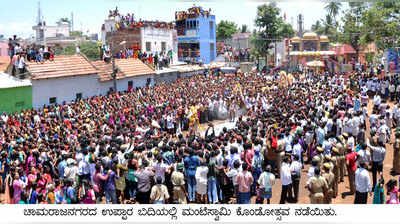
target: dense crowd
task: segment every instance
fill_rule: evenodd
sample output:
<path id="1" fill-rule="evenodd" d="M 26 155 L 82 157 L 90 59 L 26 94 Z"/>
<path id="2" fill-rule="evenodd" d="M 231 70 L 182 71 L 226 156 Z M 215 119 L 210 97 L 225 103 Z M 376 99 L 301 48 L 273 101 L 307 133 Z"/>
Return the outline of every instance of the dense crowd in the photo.
<path id="1" fill-rule="evenodd" d="M 238 48 L 240 49 L 233 49 L 232 46 L 225 46 L 223 51 L 224 57 L 226 62 L 240 62 L 249 61 L 250 59 L 250 49 Z"/>
<path id="2" fill-rule="evenodd" d="M 18 74 L 24 74 L 25 70 L 25 61 L 32 62 L 42 63 L 47 60 L 54 60 L 54 52 L 52 48 L 33 44 L 26 46 L 21 45 L 16 36 L 14 34 L 13 38 L 9 38 L 8 45 L 9 51 L 9 55 L 11 60 L 12 66 L 11 74 L 14 76 Z"/>
<path id="3" fill-rule="evenodd" d="M 299 193 L 301 174 L 305 164 L 310 163 L 307 175 L 306 187 L 310 193 L 310 203 L 330 203 L 338 194 L 338 186 L 347 174 L 351 194 L 355 194 L 355 203 L 367 203 L 368 193 L 374 192 L 373 203 L 385 203 L 385 195 L 389 196 L 388 203 L 398 203 L 397 181 L 393 179 L 385 182 L 382 177 L 383 164 L 385 160 L 386 147 L 392 144 L 394 149 L 392 175 L 400 174 L 400 132 L 394 132 L 392 128 L 399 124 L 400 112 L 399 103 L 395 102 L 391 107 L 387 100 L 389 95 L 378 90 L 386 89 L 385 81 L 360 76 L 352 91 L 345 77 L 326 73 L 288 74 L 280 73 L 270 76 L 255 72 L 245 73 L 238 72 L 234 74 L 205 74 L 177 80 L 173 83 L 141 88 L 126 92 L 94 97 L 62 105 L 47 105 L 37 110 L 26 110 L 12 114 L 2 114 L 0 119 L 1 175 L 5 203 L 27 204 L 102 203 L 105 197 L 106 203 L 255 203 L 269 203 L 274 195 L 272 191 L 275 179 L 279 178 L 282 185 L 280 203 L 297 202 Z M 217 131 L 213 124 L 214 119 L 228 119 L 231 127 Z M 370 94 L 374 107 L 371 115 L 367 109 Z M 394 143 L 390 141 L 395 134 L 396 138 Z M 367 83 L 372 80 L 374 88 Z"/>

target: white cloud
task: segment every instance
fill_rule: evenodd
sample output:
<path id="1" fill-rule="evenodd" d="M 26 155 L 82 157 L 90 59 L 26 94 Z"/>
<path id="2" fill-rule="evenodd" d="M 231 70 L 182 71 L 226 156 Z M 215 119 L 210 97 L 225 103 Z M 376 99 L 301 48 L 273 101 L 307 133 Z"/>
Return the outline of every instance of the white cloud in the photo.
<path id="1" fill-rule="evenodd" d="M 31 37 L 34 33 L 34 31 L 32 29 L 33 24 L 30 22 L 25 21 L 23 22 L 12 22 L 5 24 L 0 23 L 0 34 L 4 35 L 5 38 L 8 38 L 14 36 L 12 35 L 16 35 L 23 38 L 27 38 Z"/>

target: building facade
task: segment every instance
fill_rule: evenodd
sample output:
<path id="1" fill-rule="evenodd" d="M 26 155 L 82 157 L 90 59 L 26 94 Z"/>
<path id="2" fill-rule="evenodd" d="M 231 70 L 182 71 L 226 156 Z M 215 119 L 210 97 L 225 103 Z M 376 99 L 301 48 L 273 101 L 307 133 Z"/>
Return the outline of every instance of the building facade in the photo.
<path id="1" fill-rule="evenodd" d="M 203 63 L 208 64 L 213 61 L 216 57 L 216 27 L 215 16 L 210 14 L 210 11 L 206 11 L 199 7 L 194 7 L 184 11 L 176 12 L 175 14 L 177 34 L 178 36 L 178 59 L 181 61 L 194 61 L 198 62 L 202 61 Z"/>
<path id="2" fill-rule="evenodd" d="M 110 15 L 105 21 L 102 27 L 101 38 L 102 43 L 108 46 L 112 46 L 115 52 L 125 48 L 129 48 L 154 55 L 163 52 L 168 53 L 166 52 L 173 51 L 173 61 L 177 61 L 177 44 L 176 31 L 173 27 L 172 23 L 148 21 L 135 21 L 132 17 L 122 16 L 117 12 Z M 118 44 L 124 42 L 123 46 Z"/>
<path id="3" fill-rule="evenodd" d="M 167 52 L 172 51 L 173 53 L 173 61 L 177 61 L 178 60 L 177 55 L 175 52 L 177 42 L 174 41 L 174 33 L 176 33 L 176 30 L 170 29 L 163 29 L 151 27 L 142 27 L 140 28 L 141 40 L 141 50 L 142 52 L 146 52 L 148 54 L 154 54 L 162 52 Z"/>
<path id="4" fill-rule="evenodd" d="M 77 38 L 73 37 L 70 37 L 70 31 L 71 27 L 70 23 L 64 22 L 57 22 L 56 25 L 51 26 L 46 24 L 45 22 L 36 25 L 31 28 L 35 31 L 35 36 L 34 43 L 40 45 L 47 45 L 51 46 L 60 45 L 66 46 L 75 43 Z"/>
<path id="5" fill-rule="evenodd" d="M 289 62 L 291 67 L 298 66 L 296 65 L 310 66 L 310 64 L 317 62 L 319 67 L 321 68 L 326 66 L 331 67 L 328 64 L 330 58 L 337 54 L 333 51 L 329 50 L 329 40 L 327 36 L 323 35 L 320 36 L 315 33 L 309 32 L 305 32 L 302 37 L 294 37 L 289 40 L 287 38 L 285 41 L 285 56 L 282 60 L 287 64 L 287 55 L 289 52 L 290 58 Z"/>
<path id="6" fill-rule="evenodd" d="M 11 113 L 16 111 L 20 111 L 23 109 L 28 109 L 32 108 L 32 85 L 30 80 L 20 80 L 13 77 L 6 73 L 0 72 L 0 113 L 6 112 L 7 113 Z"/>

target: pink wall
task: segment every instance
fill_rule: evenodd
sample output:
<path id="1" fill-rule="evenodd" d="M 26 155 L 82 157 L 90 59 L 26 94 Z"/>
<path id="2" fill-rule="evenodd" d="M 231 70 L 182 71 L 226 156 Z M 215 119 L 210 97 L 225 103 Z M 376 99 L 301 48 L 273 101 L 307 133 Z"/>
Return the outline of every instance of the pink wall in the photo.
<path id="1" fill-rule="evenodd" d="M 8 44 L 6 43 L 0 43 L 0 56 L 8 56 Z"/>

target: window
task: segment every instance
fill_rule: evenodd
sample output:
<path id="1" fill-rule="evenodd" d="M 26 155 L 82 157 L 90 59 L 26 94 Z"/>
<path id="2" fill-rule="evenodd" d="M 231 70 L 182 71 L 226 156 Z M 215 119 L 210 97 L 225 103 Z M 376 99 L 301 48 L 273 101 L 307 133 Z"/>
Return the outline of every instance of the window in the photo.
<path id="1" fill-rule="evenodd" d="M 21 102 L 17 102 L 15 105 L 15 107 L 23 107 L 24 105 L 24 101 L 19 101 Z"/>
<path id="2" fill-rule="evenodd" d="M 76 95 L 76 99 L 77 101 L 82 99 L 82 93 L 77 93 Z"/>
<path id="3" fill-rule="evenodd" d="M 161 51 L 165 52 L 166 50 L 166 42 L 161 42 Z"/>
<path id="4" fill-rule="evenodd" d="M 51 104 L 55 104 L 57 102 L 57 98 L 56 97 L 53 97 L 49 98 L 49 103 Z"/>
<path id="5" fill-rule="evenodd" d="M 151 42 L 146 42 L 146 51 L 151 51 Z"/>
<path id="6" fill-rule="evenodd" d="M 128 81 L 128 89 L 129 89 L 133 87 L 133 81 Z"/>

